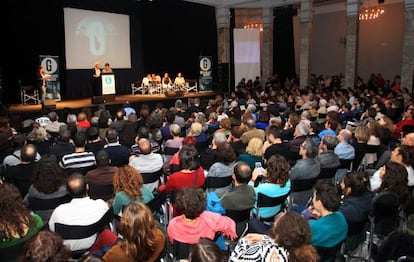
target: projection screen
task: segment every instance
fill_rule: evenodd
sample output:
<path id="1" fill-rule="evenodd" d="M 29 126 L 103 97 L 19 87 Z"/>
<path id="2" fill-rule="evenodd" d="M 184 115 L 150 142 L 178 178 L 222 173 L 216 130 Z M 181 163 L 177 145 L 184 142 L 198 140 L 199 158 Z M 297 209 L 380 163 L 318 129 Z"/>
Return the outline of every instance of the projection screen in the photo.
<path id="1" fill-rule="evenodd" d="M 66 69 L 92 69 L 96 61 L 100 61 L 102 68 L 104 63 L 109 62 L 112 68 L 131 68 L 130 41 L 130 23 L 128 15 L 78 9 L 70 8 L 64 8 L 65 45 L 66 65 Z"/>
<path id="2" fill-rule="evenodd" d="M 235 79 L 235 84 L 239 83 L 242 78 L 246 78 L 246 82 L 250 79 L 254 80 L 256 76 L 260 76 L 260 31 L 256 29 L 234 29 L 234 55 Z"/>

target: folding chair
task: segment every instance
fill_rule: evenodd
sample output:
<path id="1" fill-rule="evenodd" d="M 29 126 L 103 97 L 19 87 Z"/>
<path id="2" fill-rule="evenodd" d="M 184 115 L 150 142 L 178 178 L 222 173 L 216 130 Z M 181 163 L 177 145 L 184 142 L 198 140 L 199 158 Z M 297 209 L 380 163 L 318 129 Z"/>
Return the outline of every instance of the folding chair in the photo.
<path id="1" fill-rule="evenodd" d="M 264 221 L 269 221 L 273 222 L 275 216 L 283 210 L 286 206 L 286 202 L 288 195 L 289 197 L 290 191 L 286 194 L 281 196 L 275 197 L 271 197 L 261 193 L 258 193 L 257 205 L 256 206 L 256 216 L 259 220 Z M 260 212 L 260 208 L 267 207 L 277 207 L 275 206 L 280 206 L 280 211 L 276 213 L 269 217 L 261 217 Z"/>
<path id="2" fill-rule="evenodd" d="M 198 92 L 198 85 L 196 80 L 192 81 L 190 81 L 186 82 L 185 87 L 185 92 L 187 92 L 187 93 L 191 91 Z"/>
<path id="3" fill-rule="evenodd" d="M 232 184 L 232 176 L 230 175 L 231 176 L 221 177 L 208 177 L 207 175 L 205 182 L 204 187 L 206 190 L 220 188 L 226 187 Z"/>
<path id="4" fill-rule="evenodd" d="M 21 101 L 23 105 L 27 104 L 29 102 L 33 102 L 34 104 L 38 104 L 40 101 L 39 92 L 35 86 L 31 85 L 25 85 L 20 87 L 21 95 Z"/>
<path id="5" fill-rule="evenodd" d="M 68 225 L 59 223 L 55 223 L 55 232 L 59 234 L 63 239 L 67 240 L 72 239 L 72 240 L 81 239 L 85 238 L 90 237 L 101 232 L 109 226 L 113 231 L 113 222 L 114 216 L 112 206 L 98 221 L 90 225 Z M 77 250 L 72 252 L 73 258 L 80 258 L 83 254 L 87 252 L 87 250 Z"/>
<path id="6" fill-rule="evenodd" d="M 103 185 L 88 183 L 89 187 L 89 193 L 88 191 L 89 196 L 93 199 L 101 199 L 105 201 L 109 200 L 109 199 L 113 198 L 113 185 L 111 184 Z"/>
<path id="7" fill-rule="evenodd" d="M 143 84 L 138 82 L 133 82 L 135 83 L 131 83 L 131 87 L 132 95 L 138 94 L 141 93 L 139 94 L 144 94 L 145 92 L 145 88 Z"/>
<path id="8" fill-rule="evenodd" d="M 369 215 L 370 227 L 369 233 L 368 248 L 368 256 L 367 261 L 370 261 L 371 257 L 373 256 L 374 246 L 378 245 L 378 241 L 374 244 L 374 236 L 376 236 L 380 242 L 384 240 L 384 238 L 394 230 L 398 229 L 400 222 L 400 215 L 399 217 L 400 209 L 399 200 L 398 196 L 394 193 L 390 192 L 382 192 L 373 198 L 372 202 L 371 211 Z"/>

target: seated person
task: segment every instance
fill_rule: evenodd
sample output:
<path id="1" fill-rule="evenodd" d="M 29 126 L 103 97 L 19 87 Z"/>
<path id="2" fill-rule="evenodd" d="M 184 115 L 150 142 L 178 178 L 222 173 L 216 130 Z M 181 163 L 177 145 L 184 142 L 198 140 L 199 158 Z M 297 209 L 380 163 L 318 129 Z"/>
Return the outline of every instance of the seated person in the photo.
<path id="1" fill-rule="evenodd" d="M 183 77 L 181 72 L 178 72 L 176 77 L 174 81 L 174 85 L 179 88 L 183 88 L 185 84 L 185 80 L 184 77 Z"/>
<path id="2" fill-rule="evenodd" d="M 144 204 L 134 201 L 125 208 L 125 211 L 121 219 L 121 232 L 123 240 L 115 245 L 109 250 L 106 253 L 103 258 L 106 261 L 157 261 L 157 259 L 161 254 L 165 246 L 165 237 L 162 231 L 158 227 L 149 208 Z"/>
<path id="3" fill-rule="evenodd" d="M 182 215 L 173 218 L 170 222 L 167 229 L 169 239 L 171 243 L 178 241 L 183 243 L 192 244 L 198 243 L 199 239 L 203 237 L 214 240 L 218 232 L 232 239 L 237 238 L 236 230 L 236 226 L 233 220 L 226 216 L 215 213 L 209 211 L 205 211 L 206 205 L 206 199 L 203 190 L 190 187 L 185 187 L 178 192 L 175 200 L 177 207 L 182 213 Z"/>
<path id="4" fill-rule="evenodd" d="M 0 199 L 0 221 L 1 225 L 0 234 L 1 235 L 0 242 L 0 249 L 2 253 L 7 253 L 3 249 L 11 248 L 15 246 L 23 244 L 39 231 L 43 228 L 43 220 L 36 214 L 27 209 L 23 203 L 23 201 L 18 189 L 12 184 L 0 182 L 0 189 L 2 196 Z"/>
<path id="5" fill-rule="evenodd" d="M 311 233 L 309 226 L 305 218 L 293 212 L 287 212 L 279 216 L 273 226 L 269 231 L 268 235 L 251 233 L 247 235 L 237 243 L 237 245 L 231 255 L 229 261 L 233 262 L 248 261 L 300 261 L 317 262 L 319 258 L 315 249 L 310 245 Z"/>
<path id="6" fill-rule="evenodd" d="M 151 74 L 147 74 L 142 80 L 142 85 L 145 87 L 149 87 L 152 82 L 152 79 Z"/>
<path id="7" fill-rule="evenodd" d="M 150 189 L 143 185 L 143 179 L 140 173 L 133 168 L 129 166 L 118 167 L 118 171 L 115 175 L 113 180 L 115 197 L 113 203 L 113 210 L 115 215 L 122 213 L 122 209 L 133 201 L 141 202 L 146 204 L 147 203 L 154 198 L 154 196 Z"/>
<path id="8" fill-rule="evenodd" d="M 179 152 L 180 168 L 182 170 L 175 172 L 168 177 L 165 185 L 159 185 L 159 191 L 164 191 L 168 193 L 173 190 L 178 190 L 184 187 L 201 187 L 204 185 L 205 179 L 204 171 L 200 164 L 199 156 L 197 151 L 194 146 L 188 145 L 183 145 Z"/>
<path id="9" fill-rule="evenodd" d="M 90 225 L 100 220 L 109 208 L 106 202 L 101 199 L 94 200 L 90 199 L 87 192 L 88 188 L 85 177 L 79 173 L 73 173 L 68 179 L 66 184 L 67 192 L 74 198 L 68 203 L 59 205 L 53 212 L 49 221 L 49 228 L 51 231 L 55 231 L 55 223 L 58 223 L 68 225 Z M 94 244 L 97 234 L 90 237 L 82 239 L 74 239 L 64 240 L 64 242 L 72 251 L 88 249 Z"/>
<path id="10" fill-rule="evenodd" d="M 344 216 L 341 212 L 338 211 L 340 204 L 340 196 L 337 192 L 336 187 L 330 183 L 324 182 L 319 182 L 314 186 L 313 201 L 313 209 L 314 219 L 309 220 L 309 224 L 311 229 L 311 244 L 315 247 L 333 247 L 337 245 L 345 239 L 347 235 L 348 226 Z"/>

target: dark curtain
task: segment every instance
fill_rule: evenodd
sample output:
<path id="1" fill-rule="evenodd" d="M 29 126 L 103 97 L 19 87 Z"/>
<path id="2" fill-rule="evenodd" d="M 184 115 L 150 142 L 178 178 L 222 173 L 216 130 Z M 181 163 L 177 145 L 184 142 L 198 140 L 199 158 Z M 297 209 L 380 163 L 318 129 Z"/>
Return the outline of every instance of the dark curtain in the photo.
<path id="1" fill-rule="evenodd" d="M 203 55 L 213 56 L 213 64 L 217 64 L 217 43 L 215 13 L 214 7 L 184 2 L 179 0 L 154 0 L 152 2 L 129 0 L 44 0 L 35 2 L 20 0 L 5 0 L 0 2 L 0 19 L 3 47 L 0 51 L 0 68 L 2 68 L 2 86 L 5 91 L 3 98 L 3 103 L 20 103 L 19 80 L 23 85 L 34 84 L 41 54 L 59 56 L 60 78 L 62 100 L 90 97 L 92 93 L 90 77 L 91 69 L 75 70 L 66 70 L 64 35 L 64 25 L 63 8 L 68 7 L 98 11 L 126 14 L 130 16 L 131 69 L 115 69 L 117 94 L 131 94 L 131 82 L 140 81 L 145 74 L 151 72 L 163 73 L 168 71 L 173 79 L 179 70 L 187 78 L 198 78 L 198 56 Z M 101 61 L 102 64 L 111 61 Z"/>
<path id="2" fill-rule="evenodd" d="M 273 63 L 274 73 L 278 74 L 281 81 L 283 84 L 286 77 L 291 77 L 296 76 L 295 63 L 294 37 L 293 32 L 293 21 L 292 19 L 295 11 L 292 6 L 287 6 L 283 7 L 279 7 L 274 9 L 274 19 L 273 42 L 274 49 L 273 54 Z"/>

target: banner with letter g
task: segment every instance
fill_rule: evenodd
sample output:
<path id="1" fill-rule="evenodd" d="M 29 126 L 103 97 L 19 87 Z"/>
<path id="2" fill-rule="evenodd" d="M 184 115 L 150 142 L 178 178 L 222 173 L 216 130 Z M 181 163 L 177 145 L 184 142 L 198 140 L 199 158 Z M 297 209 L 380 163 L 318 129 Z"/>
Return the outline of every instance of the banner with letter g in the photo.
<path id="1" fill-rule="evenodd" d="M 50 79 L 46 82 L 46 99 L 58 101 L 62 100 L 61 99 L 60 89 L 59 70 L 59 57 L 57 56 L 45 55 L 39 55 L 40 63 L 40 64 L 44 69 L 46 74 L 50 75 Z"/>

